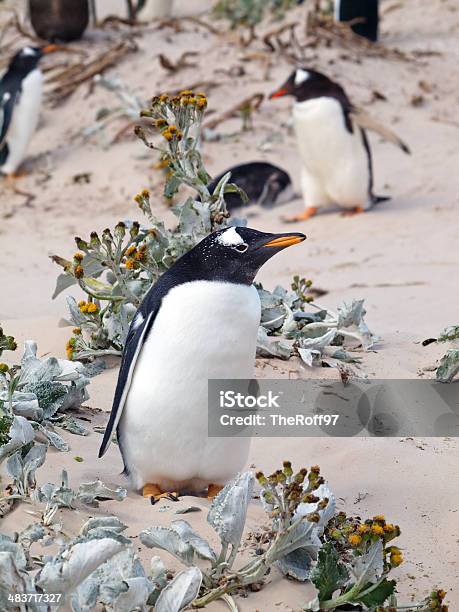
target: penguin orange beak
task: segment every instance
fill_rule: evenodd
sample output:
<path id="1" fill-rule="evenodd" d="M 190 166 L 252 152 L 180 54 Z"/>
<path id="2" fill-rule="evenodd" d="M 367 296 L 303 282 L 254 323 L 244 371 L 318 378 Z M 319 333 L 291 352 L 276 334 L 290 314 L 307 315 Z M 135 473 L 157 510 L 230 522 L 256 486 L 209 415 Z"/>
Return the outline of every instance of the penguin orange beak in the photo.
<path id="1" fill-rule="evenodd" d="M 290 92 L 284 87 L 281 87 L 281 88 L 274 92 L 270 94 L 269 99 L 272 99 L 282 97 L 288 95 L 289 95 Z"/>
<path id="2" fill-rule="evenodd" d="M 306 235 L 299 233 L 289 233 L 285 234 L 282 234 L 271 240 L 262 246 L 266 247 L 285 248 L 302 242 L 306 239 Z"/>
<path id="3" fill-rule="evenodd" d="M 59 50 L 59 46 L 55 44 L 50 44 L 45 46 L 41 48 L 41 50 L 43 54 L 46 54 L 53 53 Z"/>

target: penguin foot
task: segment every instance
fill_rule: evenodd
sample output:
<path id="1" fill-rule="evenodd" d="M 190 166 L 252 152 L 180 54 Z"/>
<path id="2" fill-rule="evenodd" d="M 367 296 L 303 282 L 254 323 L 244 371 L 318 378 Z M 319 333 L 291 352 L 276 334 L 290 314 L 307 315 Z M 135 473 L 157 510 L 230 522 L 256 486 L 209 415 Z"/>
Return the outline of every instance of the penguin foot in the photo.
<path id="1" fill-rule="evenodd" d="M 143 497 L 149 497 L 152 505 L 156 504 L 160 499 L 167 499 L 170 501 L 178 501 L 180 495 L 176 492 L 163 492 L 159 486 L 155 484 L 145 484 L 142 490 Z"/>
<path id="2" fill-rule="evenodd" d="M 222 485 L 210 484 L 208 484 L 207 498 L 211 500 L 218 495 L 219 492 L 224 488 Z"/>
<path id="3" fill-rule="evenodd" d="M 289 223 L 303 221 L 309 219 L 317 213 L 317 207 L 306 207 L 302 213 L 296 215 L 290 216 L 282 216 L 281 219 L 285 222 Z"/>
<path id="4" fill-rule="evenodd" d="M 341 215 L 341 216 L 346 217 L 354 216 L 357 214 L 364 213 L 365 211 L 366 210 L 362 207 L 358 206 L 353 208 L 342 212 Z"/>

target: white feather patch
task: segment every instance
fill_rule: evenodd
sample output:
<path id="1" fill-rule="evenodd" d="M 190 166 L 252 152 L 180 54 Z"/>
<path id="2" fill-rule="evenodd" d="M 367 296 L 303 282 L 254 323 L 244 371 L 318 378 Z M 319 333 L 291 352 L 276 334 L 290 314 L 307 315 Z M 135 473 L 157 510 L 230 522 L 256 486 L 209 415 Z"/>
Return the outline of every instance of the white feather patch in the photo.
<path id="1" fill-rule="evenodd" d="M 232 227 L 227 230 L 218 236 L 217 241 L 221 244 L 225 246 L 233 246 L 245 243 L 242 238 L 238 233 L 235 228 L 236 227 Z"/>
<path id="2" fill-rule="evenodd" d="M 295 76 L 294 82 L 295 86 L 297 86 L 301 84 L 310 78 L 310 74 L 308 71 L 301 69 L 297 69 Z"/>
<path id="3" fill-rule="evenodd" d="M 133 324 L 133 328 L 134 330 L 138 329 L 139 325 L 140 327 L 144 321 L 144 318 L 140 312 L 138 312 L 134 320 Z"/>
<path id="4" fill-rule="evenodd" d="M 26 56 L 34 56 L 36 55 L 36 51 L 32 48 L 27 46 L 22 49 L 21 55 Z"/>

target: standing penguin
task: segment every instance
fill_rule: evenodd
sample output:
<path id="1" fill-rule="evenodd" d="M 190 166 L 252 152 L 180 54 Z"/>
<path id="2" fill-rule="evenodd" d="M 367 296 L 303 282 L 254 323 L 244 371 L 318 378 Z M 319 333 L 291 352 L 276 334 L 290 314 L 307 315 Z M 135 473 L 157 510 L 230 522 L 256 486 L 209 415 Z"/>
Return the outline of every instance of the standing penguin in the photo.
<path id="1" fill-rule="evenodd" d="M 371 152 L 365 129 L 370 129 L 397 145 L 405 152 L 409 153 L 408 147 L 390 130 L 377 122 L 352 104 L 343 88 L 323 74 L 314 70 L 301 68 L 294 71 L 282 87 L 269 96 L 275 98 L 290 95 L 296 99 L 293 110 L 294 127 L 302 164 L 301 183 L 304 201 L 306 207 L 304 212 L 286 220 L 293 221 L 305 220 L 314 215 L 320 207 L 339 205 L 354 214 L 369 209 L 374 204 L 389 198 L 373 195 L 373 169 Z"/>
<path id="2" fill-rule="evenodd" d="M 351 22 L 351 29 L 360 36 L 364 37 L 373 42 L 376 42 L 378 38 L 378 25 L 379 21 L 378 6 L 378 0 L 335 0 L 335 17 L 337 21 L 344 22 Z"/>
<path id="3" fill-rule="evenodd" d="M 38 64 L 44 53 L 49 53 L 56 49 L 55 45 L 49 45 L 43 48 L 26 46 L 14 56 L 0 82 L 0 172 L 6 174 L 14 174 L 24 158 L 31 139 L 37 127 L 41 106 L 43 82 L 43 76 Z"/>
<path id="4" fill-rule="evenodd" d="M 252 378 L 261 307 L 257 291 L 252 283 L 260 267 L 279 251 L 306 238 L 300 233 L 270 234 L 243 227 L 232 227 L 212 233 L 176 262 L 147 293 L 132 322 L 124 349 L 112 410 L 98 457 L 105 453 L 115 428 L 125 468 L 133 486 L 154 501 L 168 492 L 199 492 L 207 488 L 210 498 L 240 471 L 247 459 L 250 439 L 241 437 L 211 438 L 207 436 L 207 387 L 209 379 Z"/>

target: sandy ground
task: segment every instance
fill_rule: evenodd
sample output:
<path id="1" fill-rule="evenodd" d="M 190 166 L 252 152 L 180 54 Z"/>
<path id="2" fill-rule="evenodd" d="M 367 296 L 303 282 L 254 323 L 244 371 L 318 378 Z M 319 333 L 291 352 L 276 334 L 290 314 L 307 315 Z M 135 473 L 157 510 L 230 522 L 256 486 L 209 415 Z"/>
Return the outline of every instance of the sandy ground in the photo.
<path id="1" fill-rule="evenodd" d="M 268 212 L 254 211 L 249 225 L 265 231 L 299 230 L 309 235 L 306 244 L 275 257 L 260 273 L 260 279 L 271 289 L 277 282 L 286 285 L 294 272 L 307 277 L 329 292 L 320 302 L 332 308 L 347 298 L 365 298 L 369 327 L 383 339 L 377 350 L 364 356 L 363 369 L 370 377 L 415 378 L 423 368 L 435 362 L 442 352 L 435 344 L 423 349 L 419 342 L 438 333 L 444 326 L 457 323 L 458 275 L 458 107 L 459 11 L 455 0 L 407 0 L 403 3 L 383 2 L 382 40 L 387 45 L 418 54 L 417 60 L 409 62 L 378 57 L 357 57 L 355 52 L 337 48 L 308 50 L 305 64 L 320 68 L 342 83 L 354 101 L 395 129 L 413 150 L 410 157 L 372 136 L 377 193 L 392 194 L 392 200 L 363 215 L 344 219 L 336 213 L 320 215 L 296 227 L 283 225 L 279 215 L 301 209 L 301 200 Z M 73 252 L 73 235 L 85 236 L 127 217 L 139 218 L 131 197 L 145 186 L 157 194 L 157 212 L 169 216 L 160 199 L 161 176 L 151 167 L 155 160 L 134 138 L 109 147 L 107 143 L 123 124 L 119 123 L 90 139 L 82 139 L 81 130 L 94 124 L 97 110 L 118 104 L 106 90 L 84 86 L 56 108 L 44 106 L 41 124 L 30 148 L 30 174 L 17 185 L 36 196 L 28 208 L 23 198 L 4 188 L 0 195 L 0 321 L 18 340 L 37 339 L 40 352 L 62 355 L 69 332 L 57 324 L 65 314 L 64 299 L 50 300 L 58 270 L 46 256 L 51 252 L 67 256 Z M 258 439 L 253 443 L 249 464 L 271 470 L 288 457 L 298 466 L 319 463 L 337 496 L 341 509 L 364 516 L 382 512 L 402 527 L 401 543 L 407 562 L 399 570 L 401 591 L 409 598 L 439 584 L 449 591 L 450 610 L 459 610 L 459 575 L 457 550 L 458 454 L 456 441 L 451 439 Z M 222 83 L 209 91 L 210 109 L 221 113 L 253 92 L 269 93 L 286 78 L 291 68 L 283 58 L 275 57 L 267 75 L 260 60 L 244 61 L 252 50 L 262 49 L 257 41 L 250 51 L 239 48 L 231 35 L 219 38 L 189 23 L 183 32 L 145 30 L 138 39 L 139 49 L 107 74 L 119 76 L 141 99 L 168 89 L 182 88 L 200 80 L 215 80 Z M 279 163 L 291 173 L 298 190 L 299 162 L 289 124 L 290 100 L 265 101 L 253 121 L 253 130 L 203 145 L 208 170 L 217 173 L 235 162 L 263 159 Z M 108 482 L 121 482 L 119 457 L 115 447 L 102 462 L 95 459 L 100 437 L 96 432 L 87 438 L 67 437 L 73 449 L 67 455 L 52 452 L 38 475 L 39 482 L 56 481 L 62 467 L 69 468 L 73 485 L 99 477 Z M 169 523 L 177 508 L 192 504 L 207 507 L 207 500 L 185 498 L 176 504 L 149 505 L 132 492 L 123 504 L 105 503 L 98 513 L 115 513 L 128 524 L 133 537 L 145 526 Z M 264 590 L 238 602 L 243 612 L 299 609 L 311 597 L 309 588 L 279 579 L 274 572 Z M 89 406 L 109 411 L 117 372 L 113 367 L 91 382 Z M 265 377 L 332 375 L 331 371 L 306 371 L 295 362 L 260 361 L 256 373 Z M 198 66 L 170 75 L 157 63 L 159 51 L 173 59 L 188 49 L 199 51 Z M 4 530 L 16 530 L 30 521 L 22 506 L 5 519 Z M 115 32 L 90 32 L 81 47 L 100 46 Z M 204 512 L 186 515 L 204 533 L 208 532 Z M 227 136 L 240 129 L 240 121 L 225 122 L 218 130 Z M 249 527 L 258 524 L 262 513 L 255 504 L 250 510 Z M 89 184 L 75 184 L 74 175 L 90 172 Z M 107 416 L 100 411 L 91 424 L 104 424 Z M 235 79 L 227 72 L 241 66 L 244 73 Z M 73 515 L 64 514 L 64 523 L 78 524 Z M 72 459 L 78 454 L 85 459 L 81 465 Z M 140 551 L 146 561 L 152 551 Z M 374 90 L 387 99 L 375 99 Z M 218 603 L 211 610 L 224 609 Z"/>

